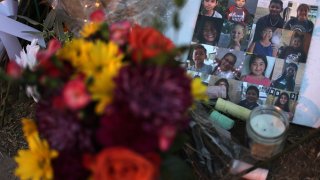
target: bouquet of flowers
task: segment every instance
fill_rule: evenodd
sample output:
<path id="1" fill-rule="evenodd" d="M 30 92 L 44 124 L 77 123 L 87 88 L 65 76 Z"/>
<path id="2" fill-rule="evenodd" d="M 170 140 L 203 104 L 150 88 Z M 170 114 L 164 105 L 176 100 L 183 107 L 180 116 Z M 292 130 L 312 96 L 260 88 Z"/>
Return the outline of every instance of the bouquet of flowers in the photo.
<path id="1" fill-rule="evenodd" d="M 40 95 L 35 114 L 35 120 L 27 119 L 22 120 L 24 134 L 30 149 L 19 150 L 15 158 L 17 165 L 15 174 L 22 179 L 138 179 L 157 179 L 162 176 L 162 169 L 171 169 L 165 166 L 173 145 L 180 133 L 189 125 L 189 111 L 194 101 L 207 99 L 205 86 L 203 86 L 200 79 L 192 79 L 187 75 L 185 70 L 176 59 L 180 52 L 171 41 L 153 28 L 132 25 L 128 22 L 117 22 L 109 25 L 103 21 L 105 17 L 102 11 L 96 11 L 91 16 L 91 21 L 84 26 L 79 37 L 62 45 L 56 40 L 50 40 L 47 50 L 41 50 L 36 53 L 36 62 L 31 65 L 24 63 L 23 68 L 11 61 L 8 66 L 7 73 L 25 85 L 31 87 Z"/>

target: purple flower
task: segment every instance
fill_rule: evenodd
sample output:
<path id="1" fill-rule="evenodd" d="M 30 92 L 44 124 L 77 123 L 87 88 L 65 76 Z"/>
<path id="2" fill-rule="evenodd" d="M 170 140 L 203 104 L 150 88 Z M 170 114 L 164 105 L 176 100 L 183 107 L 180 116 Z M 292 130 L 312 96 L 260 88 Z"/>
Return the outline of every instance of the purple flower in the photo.
<path id="1" fill-rule="evenodd" d="M 178 130 L 186 126 L 188 122 L 187 110 L 192 105 L 192 97 L 190 91 L 191 80 L 185 75 L 184 69 L 177 67 L 167 67 L 140 66 L 136 67 L 125 67 L 120 70 L 119 74 L 115 79 L 116 87 L 114 91 L 113 103 L 106 109 L 106 114 L 102 119 L 97 135 L 98 141 L 105 146 L 120 145 L 124 145 L 139 151 L 149 151 L 159 149 L 159 138 L 162 134 L 161 129 L 165 126 L 171 126 Z"/>
<path id="2" fill-rule="evenodd" d="M 88 170 L 84 168 L 82 161 L 82 155 L 81 153 L 72 151 L 73 152 L 59 152 L 59 156 L 55 159 L 52 161 L 54 172 L 54 179 L 72 180 L 76 179 L 79 180 L 83 180 L 88 179 L 89 175 L 89 171 Z"/>
<path id="3" fill-rule="evenodd" d="M 102 118 L 100 122 L 100 126 L 97 132 L 97 139 L 104 147 L 121 146 L 127 147 L 136 151 L 145 153 L 157 149 L 157 141 L 156 143 L 157 137 L 155 132 L 149 132 L 143 129 L 143 124 L 144 122 L 140 119 L 136 119 L 128 112 L 124 109 L 120 108 L 116 110 L 113 110 Z"/>
<path id="4" fill-rule="evenodd" d="M 146 119 L 151 122 L 152 121 L 155 126 L 161 126 L 167 124 L 182 124 L 186 123 L 186 112 L 192 103 L 192 99 L 190 87 L 191 81 L 185 74 L 185 70 L 179 67 L 160 67 L 140 66 L 135 68 L 129 67 L 125 67 L 120 70 L 119 76 L 115 78 L 116 87 L 114 93 L 114 102 L 119 106 L 127 106 L 134 117 Z"/>
<path id="5" fill-rule="evenodd" d="M 36 116 L 38 127 L 40 134 L 44 136 L 48 141 L 51 147 L 59 151 L 65 150 L 78 149 L 82 151 L 93 151 L 92 136 L 92 130 L 84 127 L 81 123 L 81 120 L 77 116 L 75 112 L 53 108 L 52 104 L 48 102 L 41 101 L 38 105 L 36 112 Z"/>

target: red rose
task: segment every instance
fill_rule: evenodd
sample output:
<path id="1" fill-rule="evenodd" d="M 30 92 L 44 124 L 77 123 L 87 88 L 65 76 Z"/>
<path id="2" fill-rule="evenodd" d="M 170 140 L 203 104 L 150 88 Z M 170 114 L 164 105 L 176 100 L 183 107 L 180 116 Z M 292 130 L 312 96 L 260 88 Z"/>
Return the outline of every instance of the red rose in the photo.
<path id="1" fill-rule="evenodd" d="M 90 21 L 97 22 L 103 22 L 106 18 L 104 11 L 102 9 L 98 9 L 100 10 L 97 10 L 92 13 L 91 13 L 90 17 Z"/>
<path id="2" fill-rule="evenodd" d="M 153 164 L 146 159 L 140 155 L 125 148 L 115 147 L 113 148 L 109 148 L 102 150 L 99 154 L 94 157 L 86 156 L 84 158 L 84 163 L 85 167 L 86 167 L 92 171 L 92 179 L 97 180 L 111 179 L 114 180 L 150 180 L 154 179 L 155 172 L 155 168 Z"/>
<path id="3" fill-rule="evenodd" d="M 141 27 L 137 25 L 132 28 L 132 30 L 129 35 L 129 42 L 133 57 L 132 57 L 134 61 L 139 62 L 158 55 L 162 53 L 168 52 L 174 48 L 174 45 L 171 40 L 167 38 L 155 29 L 148 27 Z"/>

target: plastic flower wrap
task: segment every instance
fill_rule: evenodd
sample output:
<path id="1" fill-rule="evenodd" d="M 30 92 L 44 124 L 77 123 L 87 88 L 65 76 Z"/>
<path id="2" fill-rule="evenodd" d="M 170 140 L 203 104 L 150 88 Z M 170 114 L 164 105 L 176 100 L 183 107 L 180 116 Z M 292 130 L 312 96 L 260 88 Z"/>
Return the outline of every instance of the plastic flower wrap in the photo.
<path id="1" fill-rule="evenodd" d="M 104 22 L 102 11 L 97 11 L 91 17 L 92 21 L 85 25 L 81 32 L 82 36 L 62 45 L 55 39 L 51 40 L 46 50 L 40 50 L 37 54 L 37 62 L 32 68 L 27 66 L 22 70 L 15 66 L 14 78 L 23 84 L 35 86 L 41 96 L 36 108 L 34 124 L 29 120 L 24 123 L 25 135 L 29 143 L 30 150 L 21 150 L 16 158 L 18 165 L 16 173 L 20 178 L 39 179 L 157 179 L 161 176 L 163 167 L 170 165 L 166 160 L 172 146 L 188 125 L 190 119 L 189 112 L 195 100 L 206 100 L 206 89 L 199 80 L 193 80 L 187 75 L 185 70 L 176 59 L 179 52 L 172 42 L 155 29 L 132 24 L 128 22 L 117 22 L 110 25 Z M 28 159 L 33 162 L 43 164 L 43 166 L 25 166 Z"/>
<path id="2" fill-rule="evenodd" d="M 58 10 L 57 13 L 63 14 L 63 17 L 68 19 L 68 23 L 67 25 L 74 33 L 78 33 L 79 26 L 88 21 L 90 14 L 98 9 L 103 9 L 108 17 L 106 20 L 110 23 L 126 20 L 132 23 L 138 24 L 142 26 L 149 26 L 153 25 L 155 20 L 165 25 L 169 20 L 170 15 L 173 13 L 174 8 L 174 2 L 170 0 L 48 0 L 53 8 Z"/>

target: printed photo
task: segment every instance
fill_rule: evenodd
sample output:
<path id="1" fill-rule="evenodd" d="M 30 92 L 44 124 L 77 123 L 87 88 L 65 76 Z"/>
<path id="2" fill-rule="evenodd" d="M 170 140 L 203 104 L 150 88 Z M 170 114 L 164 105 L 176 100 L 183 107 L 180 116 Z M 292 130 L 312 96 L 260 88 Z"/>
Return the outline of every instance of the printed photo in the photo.
<path id="1" fill-rule="evenodd" d="M 215 76 L 211 76 L 209 83 L 208 88 L 210 88 L 211 94 L 211 97 L 209 96 L 211 99 L 213 94 L 217 94 L 218 94 L 219 88 L 220 90 L 222 86 L 223 87 L 223 91 L 225 91 L 223 99 L 228 100 L 234 102 L 239 102 L 240 100 L 241 90 L 241 86 L 242 82 L 236 80 L 230 79 L 222 78 Z M 217 95 L 216 96 L 217 99 Z"/>
<path id="2" fill-rule="evenodd" d="M 311 35 L 309 33 L 305 33 L 283 29 L 282 32 L 282 36 L 278 53 L 277 57 L 283 59 L 288 63 L 292 62 L 297 63 L 306 63 L 307 55 L 307 53 L 309 49 L 311 39 Z"/>
<path id="3" fill-rule="evenodd" d="M 220 39 L 218 45 L 220 47 L 232 49 L 236 50 L 240 50 L 245 51 L 248 45 L 248 32 L 247 26 L 241 23 L 232 22 L 228 21 L 226 21 L 223 23 L 223 27 L 221 32 Z"/>
<path id="4" fill-rule="evenodd" d="M 312 5 L 290 1 L 289 1 L 287 6 L 284 10 L 283 14 L 286 21 L 284 25 L 284 29 L 286 29 L 294 31 L 303 32 L 312 34 L 314 27 L 315 22 L 318 11 L 318 7 Z"/>
<path id="5" fill-rule="evenodd" d="M 264 104 L 275 105 L 282 109 L 292 118 L 299 98 L 299 92 L 303 84 L 303 79 L 308 62 L 308 53 L 316 17 L 318 13 L 318 6 L 314 5 L 316 1 L 290 0 L 255 0 L 251 1 L 245 0 L 202 0 L 192 42 L 192 47 L 185 65 L 192 77 L 197 77 L 210 87 L 211 96 L 211 100 L 216 100 L 218 94 L 223 96 L 223 98 L 250 109 Z"/>
<path id="6" fill-rule="evenodd" d="M 237 102 L 237 104 L 243 107 L 247 108 L 251 110 L 258 106 L 263 105 L 266 103 L 267 93 L 268 88 L 264 87 L 264 86 L 252 84 L 245 82 L 243 82 L 241 88 L 241 98 L 239 102 Z"/>
<path id="7" fill-rule="evenodd" d="M 215 18 L 204 16 L 199 15 L 197 20 L 194 34 L 192 40 L 192 42 L 201 44 L 205 44 L 209 45 L 216 46 L 219 40 L 220 35 L 223 22 L 224 21 L 220 18 Z"/>
<path id="8" fill-rule="evenodd" d="M 276 58 L 263 56 L 253 54 L 251 55 L 247 55 L 242 67 L 240 80 L 243 81 L 253 84 L 267 86 L 267 87 L 271 85 L 271 81 L 270 79 L 272 71 L 274 66 L 275 60 L 275 59 Z"/>
<path id="9" fill-rule="evenodd" d="M 221 6 L 221 2 L 220 4 L 219 0 L 202 0 L 199 14 L 205 16 L 217 18 L 222 18 L 223 10 L 222 12 L 220 8 L 219 11 L 217 7 Z"/>
<path id="10" fill-rule="evenodd" d="M 237 22 L 248 25 L 248 24 L 251 25 L 253 21 L 255 11 L 256 11 L 257 4 L 258 0 L 229 0 L 228 7 L 227 11 L 225 12 L 226 16 L 226 19 L 230 21 Z"/>
<path id="11" fill-rule="evenodd" d="M 216 59 L 215 57 L 216 62 L 213 69 L 213 73 L 212 74 L 221 78 L 234 79 L 240 80 L 241 73 L 240 69 L 242 68 L 244 59 L 245 59 L 245 53 L 241 51 L 237 51 L 223 48 L 219 48 L 217 52 Z"/>
<path id="12" fill-rule="evenodd" d="M 279 95 L 274 96 L 272 95 L 268 95 L 267 99 L 266 104 L 273 105 L 274 105 L 280 108 L 284 113 L 288 115 L 289 119 L 292 120 L 297 102 L 296 101 L 295 97 L 296 95 L 296 94 L 291 92 L 285 91 L 279 91 Z M 293 97 L 295 98 L 291 98 L 292 97 Z M 290 93 L 290 97 L 289 95 Z"/>

